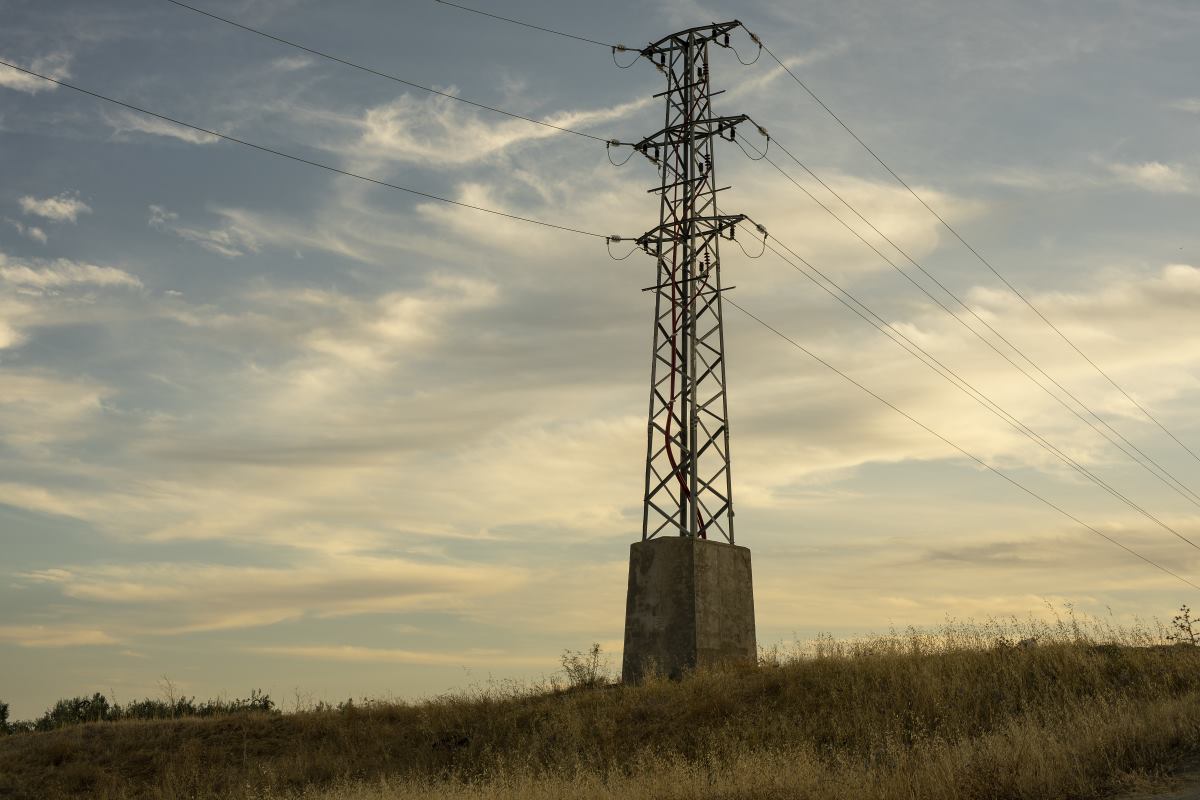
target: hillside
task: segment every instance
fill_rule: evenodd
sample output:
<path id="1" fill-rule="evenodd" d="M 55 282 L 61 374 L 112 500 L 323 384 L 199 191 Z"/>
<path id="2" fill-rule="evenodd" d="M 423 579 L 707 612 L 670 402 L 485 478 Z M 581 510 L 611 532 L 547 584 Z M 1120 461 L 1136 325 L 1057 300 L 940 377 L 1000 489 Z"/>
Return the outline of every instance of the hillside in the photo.
<path id="1" fill-rule="evenodd" d="M 911 634 L 842 644 L 826 640 L 804 655 L 766 658 L 759 666 L 704 672 L 679 682 L 652 680 L 636 688 L 616 685 L 593 688 L 494 687 L 412 704 L 382 702 L 290 714 L 242 713 L 210 718 L 94 723 L 0 738 L 0 797 L 21 800 L 68 797 L 114 798 L 320 798 L 346 800 L 431 797 L 520 798 L 598 797 L 693 798 L 1093 798 L 1144 782 L 1200 748 L 1200 647 L 1140 643 L 1099 644 L 1078 635 L 1023 648 L 1000 638 Z"/>

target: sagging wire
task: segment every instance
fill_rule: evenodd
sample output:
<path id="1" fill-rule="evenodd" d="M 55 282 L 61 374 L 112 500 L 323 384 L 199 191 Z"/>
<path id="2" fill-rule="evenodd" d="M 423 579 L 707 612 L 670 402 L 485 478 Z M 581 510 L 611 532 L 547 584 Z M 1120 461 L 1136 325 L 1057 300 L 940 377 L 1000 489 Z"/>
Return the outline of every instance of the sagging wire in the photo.
<path id="1" fill-rule="evenodd" d="M 632 145 L 614 139 L 606 141 L 606 154 L 611 164 L 616 167 L 622 167 L 631 159 L 636 151 Z M 612 155 L 612 149 L 615 147 L 623 147 L 626 146 L 630 147 L 629 154 L 620 162 L 614 161 Z"/>
<path id="2" fill-rule="evenodd" d="M 762 54 L 763 46 L 757 35 L 747 30 L 751 39 L 757 46 L 757 52 L 753 59 L 749 61 L 744 60 L 739 51 L 731 44 L 725 46 L 734 52 L 735 56 L 740 63 L 745 66 L 749 66 L 754 65 L 758 61 Z"/>
<path id="3" fill-rule="evenodd" d="M 606 248 L 611 259 L 615 261 L 622 261 L 627 259 L 640 248 L 635 240 L 633 246 L 629 252 L 622 256 L 618 257 L 613 254 L 612 248 L 612 244 L 619 242 L 626 241 L 628 237 L 624 237 L 617 235 L 611 235 L 606 238 Z"/>
<path id="4" fill-rule="evenodd" d="M 753 259 L 761 258 L 767 248 L 767 241 L 769 234 L 764 226 L 755 222 L 748 217 L 746 219 L 753 224 L 758 232 L 762 234 L 762 247 L 758 255 L 751 255 L 742 244 L 734 235 L 729 238 L 740 247 L 742 251 L 748 258 Z"/>
<path id="5" fill-rule="evenodd" d="M 644 55 L 638 50 L 636 56 L 628 65 L 622 65 L 617 59 L 617 52 L 634 52 L 632 49 L 619 44 L 612 47 L 612 57 L 615 65 L 620 69 L 625 70 L 630 68 L 640 60 Z"/>
<path id="6" fill-rule="evenodd" d="M 737 144 L 747 158 L 753 161 L 759 161 L 766 158 L 770 148 L 771 138 L 766 129 L 762 126 L 755 123 L 751 120 L 751 124 L 755 124 L 758 131 L 766 141 L 766 145 L 761 152 L 747 141 L 744 147 L 742 143 L 745 139 L 739 135 L 736 135 L 730 140 Z M 757 156 L 752 156 L 746 149 L 748 146 Z"/>

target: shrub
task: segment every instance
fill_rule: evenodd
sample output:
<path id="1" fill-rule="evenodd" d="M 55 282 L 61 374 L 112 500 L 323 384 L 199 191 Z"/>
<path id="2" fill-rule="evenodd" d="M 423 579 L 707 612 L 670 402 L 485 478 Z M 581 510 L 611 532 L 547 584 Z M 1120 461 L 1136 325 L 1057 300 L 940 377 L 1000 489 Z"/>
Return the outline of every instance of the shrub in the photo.
<path id="1" fill-rule="evenodd" d="M 256 689 L 251 691 L 249 697 L 230 700 L 218 699 L 197 703 L 194 697 L 176 697 L 173 693 L 162 699 L 145 699 L 133 701 L 123 706 L 112 701 L 98 692 L 89 697 L 62 698 L 35 720 L 8 722 L 9 705 L 0 702 L 0 735 L 37 731 L 50 731 L 73 725 L 95 722 L 108 722 L 122 720 L 161 720 L 192 717 L 210 718 L 249 713 L 280 714 L 269 694 Z"/>
<path id="2" fill-rule="evenodd" d="M 78 697 L 60 700 L 40 718 L 35 723 L 36 730 L 41 731 L 51 730 L 74 724 L 102 721 L 117 718 L 113 713 L 114 707 L 103 694 L 96 693 L 91 697 Z"/>
<path id="3" fill-rule="evenodd" d="M 561 658 L 562 667 L 571 688 L 593 688 L 604 685 L 610 682 L 608 658 L 602 655 L 601 645 L 594 643 L 588 651 L 577 651 L 565 650 Z"/>

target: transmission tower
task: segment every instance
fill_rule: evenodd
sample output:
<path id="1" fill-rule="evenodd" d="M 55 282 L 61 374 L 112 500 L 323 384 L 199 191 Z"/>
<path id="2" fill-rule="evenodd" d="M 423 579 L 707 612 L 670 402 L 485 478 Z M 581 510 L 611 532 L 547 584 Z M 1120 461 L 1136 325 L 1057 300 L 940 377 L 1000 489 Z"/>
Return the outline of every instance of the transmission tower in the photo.
<path id="1" fill-rule="evenodd" d="M 747 121 L 747 116 L 722 117 L 713 115 L 708 44 L 716 40 L 728 44 L 730 32 L 741 25 L 737 21 L 695 28 L 670 35 L 641 51 L 667 76 L 664 128 L 634 146 L 659 164 L 660 224 L 636 241 L 656 258 L 655 313 L 643 522 L 643 540 L 667 533 L 706 540 L 712 532 L 732 544 L 734 533 L 719 245 L 722 236 L 732 238 L 744 215 L 723 215 L 718 212 L 713 139 L 724 135 L 732 141 L 738 123 Z"/>
<path id="2" fill-rule="evenodd" d="M 732 239 L 745 216 L 720 214 L 715 170 L 714 141 L 719 137 L 734 141 L 737 125 L 749 121 L 746 115 L 718 116 L 713 113 L 710 79 L 709 44 L 728 47 L 731 33 L 742 25 L 736 21 L 692 28 L 669 35 L 639 51 L 666 76 L 664 127 L 633 147 L 659 166 L 660 223 L 635 241 L 656 263 L 655 305 L 642 539 L 631 548 L 623 673 L 627 681 L 639 679 L 649 662 L 673 675 L 716 660 L 752 659 L 756 656 L 749 551 L 735 545 L 719 240 Z"/>

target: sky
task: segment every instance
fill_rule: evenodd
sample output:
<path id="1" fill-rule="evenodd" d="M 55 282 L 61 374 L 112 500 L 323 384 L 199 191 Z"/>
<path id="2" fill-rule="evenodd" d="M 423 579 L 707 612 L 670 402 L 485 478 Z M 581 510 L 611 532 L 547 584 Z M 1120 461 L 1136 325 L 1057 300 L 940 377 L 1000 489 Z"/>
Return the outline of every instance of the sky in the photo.
<path id="1" fill-rule="evenodd" d="M 653 261 L 641 255 L 613 262 L 602 240 L 511 221 L 341 177 L 155 120 L 0 67 L 0 699 L 30 718 L 60 697 L 102 691 L 122 702 L 173 687 L 201 699 L 265 689 L 283 704 L 364 696 L 414 698 L 555 672 L 561 652 L 599 642 L 619 665 L 629 544 L 640 538 L 652 305 Z M 716 152 L 725 213 L 746 213 L 993 400 L 1156 517 L 1160 525 L 1091 484 L 915 360 L 774 256 L 725 247 L 722 266 L 732 299 L 927 426 L 1094 528 L 1089 530 L 987 470 L 733 309 L 725 310 L 737 541 L 752 550 L 760 645 L 963 619 L 1047 614 L 1066 605 L 1123 622 L 1168 617 L 1198 592 L 1102 538 L 1101 533 L 1200 583 L 1200 553 L 1169 531 L 1200 539 L 1200 504 L 1145 471 L 980 341 L 952 318 L 777 171 L 725 143 Z M 1174 435 L 1200 454 L 1200 331 L 1200 169 L 1199 8 L 1192 2 L 977 0 L 599 3 L 477 0 L 479 7 L 599 40 L 637 46 L 683 27 L 740 18 L 990 263 Z M 639 157 L 615 168 L 601 143 L 507 118 L 328 62 L 159 0 L 0 0 L 0 58 L 148 109 L 352 172 L 469 203 L 603 234 L 637 235 L 657 224 L 654 166 Z M 482 18 L 432 1 L 195 0 L 213 12 L 441 91 L 615 139 L 639 139 L 661 126 L 662 75 L 643 62 L 619 71 L 607 49 Z M 717 113 L 747 113 L 985 321 L 1186 487 L 1200 488 L 1200 465 L 1060 339 L 766 56 L 748 67 L 720 48 L 712 54 Z M 777 149 L 778 163 L 892 260 L 937 289 Z M 740 32 L 733 41 L 747 61 L 756 48 Z"/>

